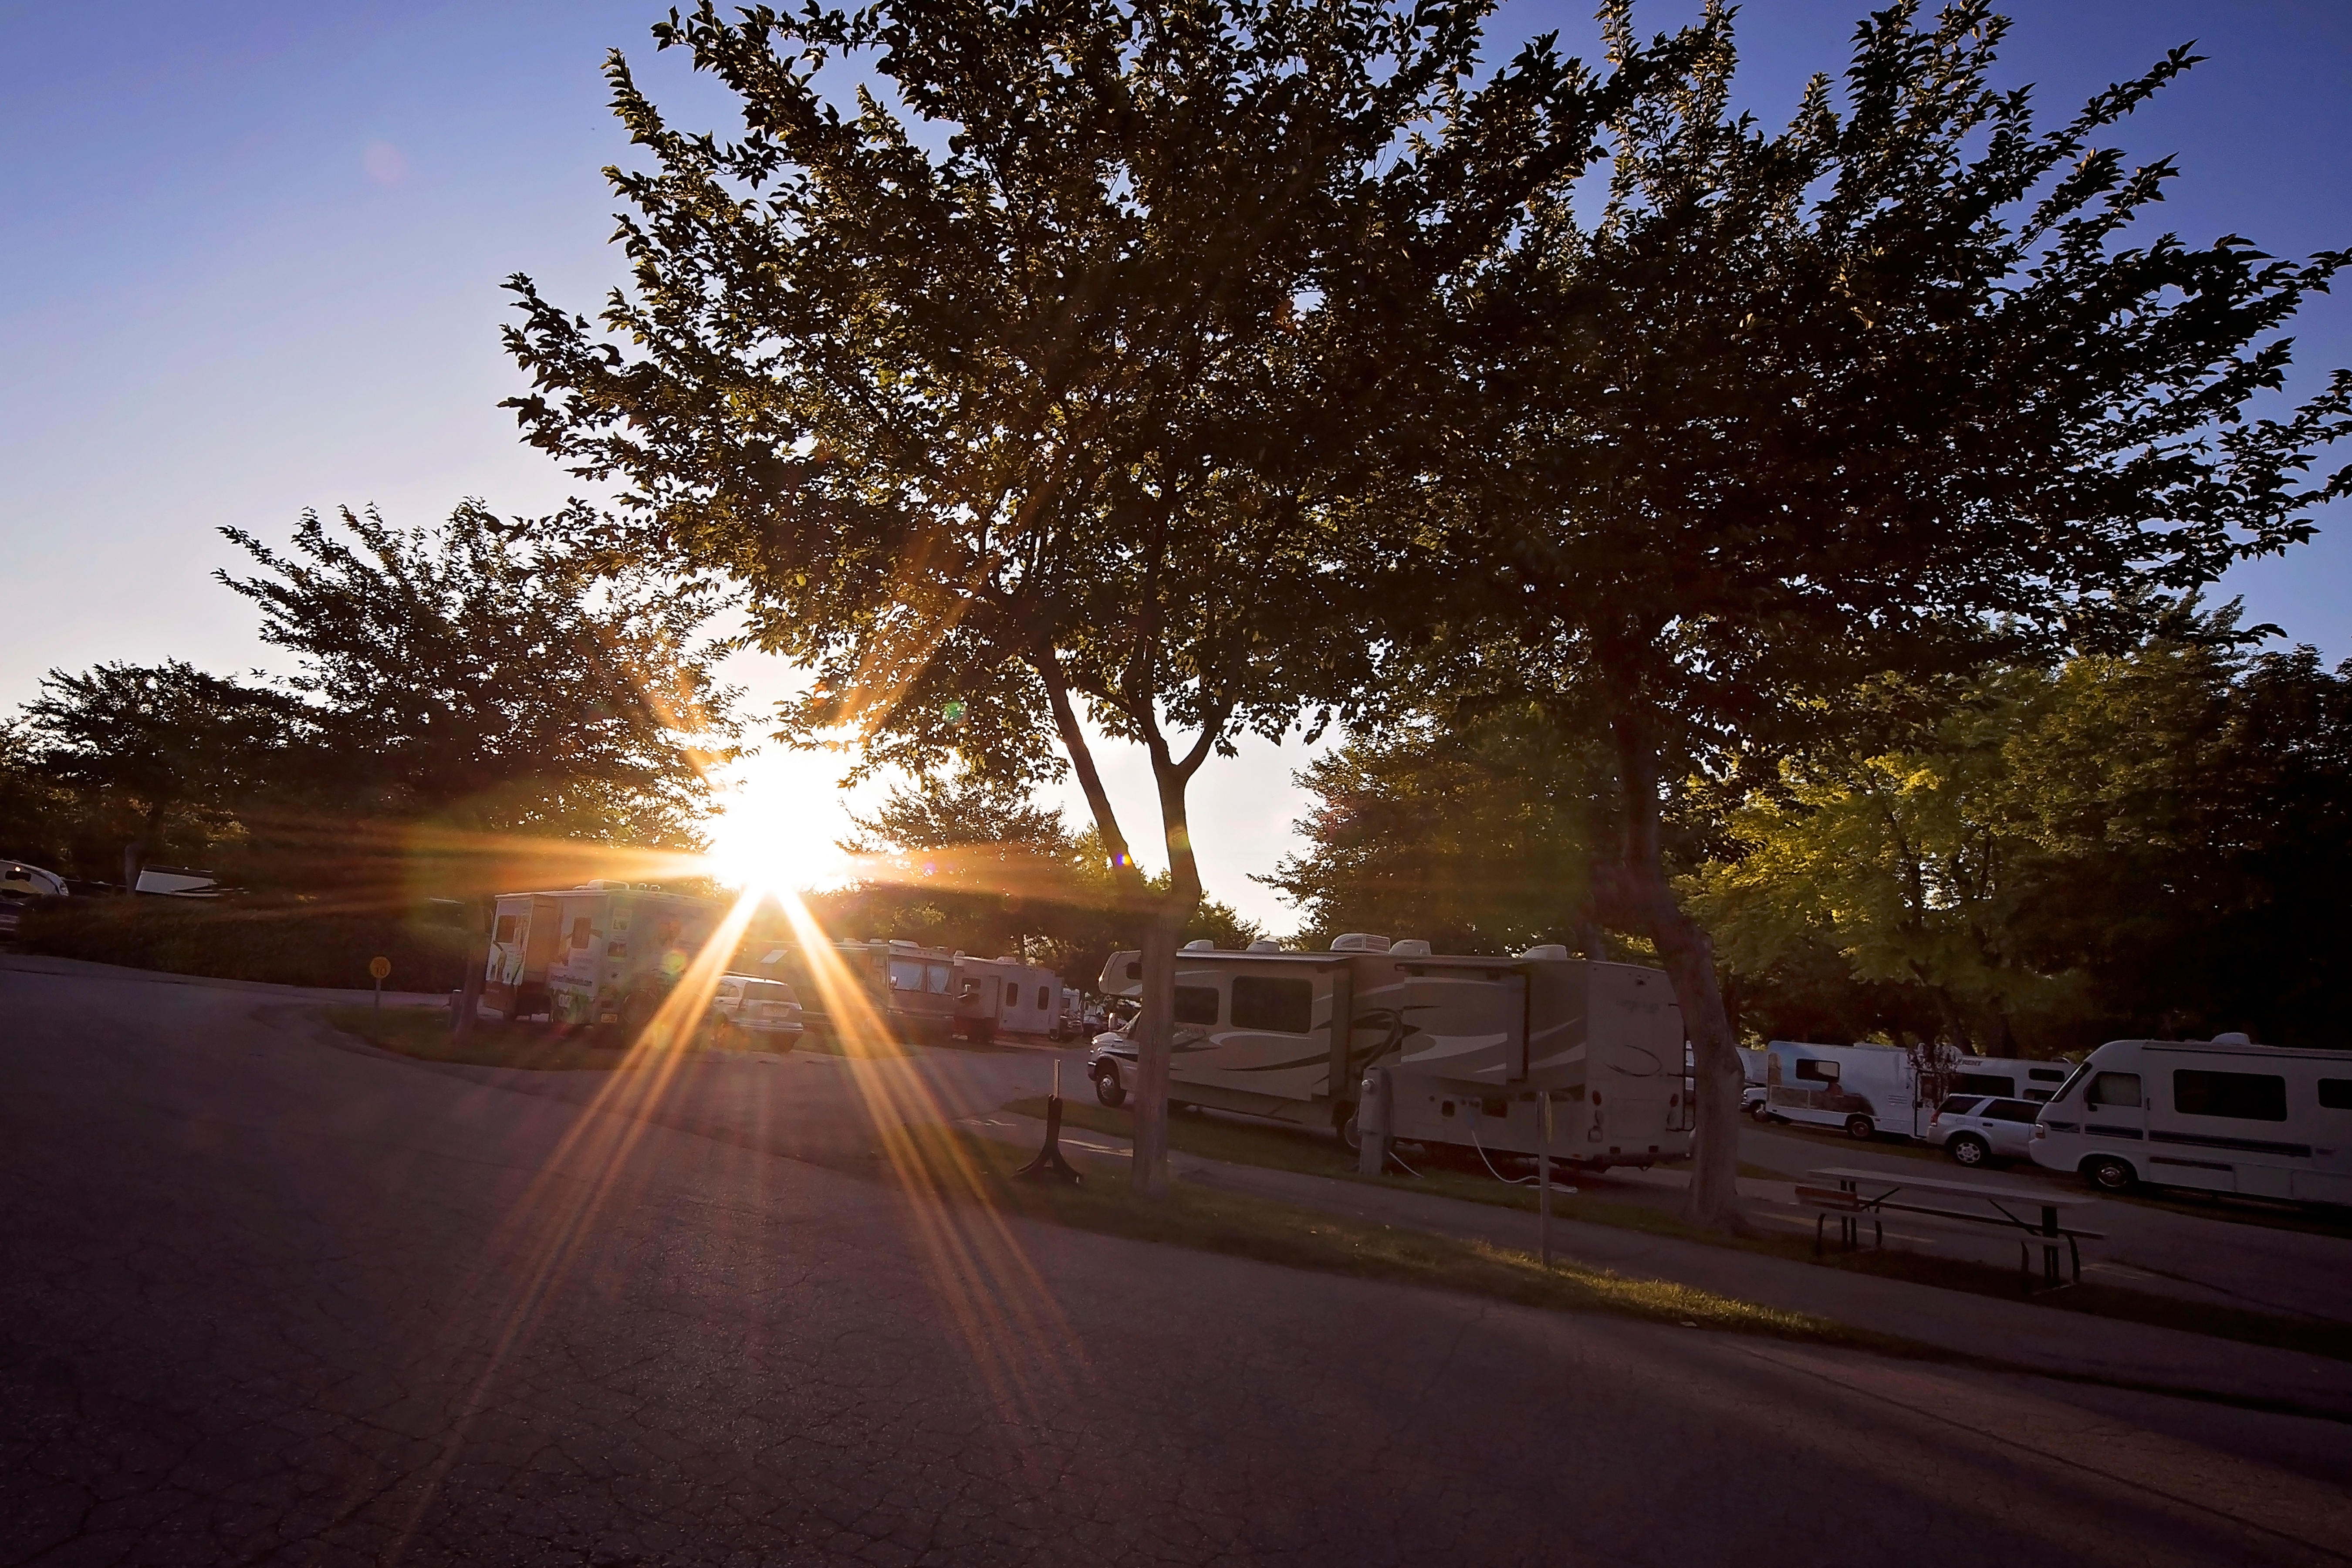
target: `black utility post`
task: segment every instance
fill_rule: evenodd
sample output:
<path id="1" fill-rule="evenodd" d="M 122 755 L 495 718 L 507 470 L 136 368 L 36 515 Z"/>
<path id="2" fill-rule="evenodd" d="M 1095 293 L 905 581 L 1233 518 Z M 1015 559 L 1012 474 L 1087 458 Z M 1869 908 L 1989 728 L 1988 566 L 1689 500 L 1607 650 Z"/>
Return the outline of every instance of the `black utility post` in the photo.
<path id="1" fill-rule="evenodd" d="M 1076 1184 L 1082 1184 L 1083 1178 L 1065 1159 L 1059 1147 L 1059 1139 L 1063 1103 L 1059 1090 L 1060 1061 L 1057 1058 L 1053 1066 L 1053 1088 L 1047 1102 L 1046 1131 L 1044 1146 L 1033 1160 L 1016 1172 L 1017 1175 L 1040 1180 L 1056 1180 Z"/>

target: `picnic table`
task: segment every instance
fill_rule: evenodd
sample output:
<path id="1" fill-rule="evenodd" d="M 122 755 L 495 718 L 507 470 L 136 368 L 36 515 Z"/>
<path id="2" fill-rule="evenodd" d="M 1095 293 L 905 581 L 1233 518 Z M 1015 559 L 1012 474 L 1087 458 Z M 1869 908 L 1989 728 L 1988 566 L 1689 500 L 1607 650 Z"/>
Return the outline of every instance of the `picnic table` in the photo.
<path id="1" fill-rule="evenodd" d="M 2067 1282 L 2059 1272 L 2058 1248 L 2063 1240 L 2071 1257 L 2073 1280 L 2079 1283 L 2081 1271 L 2079 1239 L 2105 1239 L 2102 1234 L 2061 1223 L 2062 1211 L 2096 1203 L 2096 1198 L 1989 1182 L 1844 1167 L 1825 1167 L 1809 1171 L 1809 1177 L 1834 1182 L 1834 1188 L 1798 1185 L 1798 1201 L 1817 1210 L 1816 1251 L 1821 1247 L 1823 1223 L 1833 1213 L 1840 1218 L 1842 1244 L 1849 1249 L 1858 1245 L 1859 1220 L 1866 1215 L 1874 1219 L 1877 1244 L 1884 1247 L 1883 1215 L 1893 1212 L 2009 1228 L 2021 1233 L 2021 1270 L 2030 1274 L 2031 1247 L 2038 1241 L 2042 1253 L 2042 1287 L 2053 1289 Z M 1937 1204 L 1917 1203 L 1918 1196 L 1938 1199 Z"/>

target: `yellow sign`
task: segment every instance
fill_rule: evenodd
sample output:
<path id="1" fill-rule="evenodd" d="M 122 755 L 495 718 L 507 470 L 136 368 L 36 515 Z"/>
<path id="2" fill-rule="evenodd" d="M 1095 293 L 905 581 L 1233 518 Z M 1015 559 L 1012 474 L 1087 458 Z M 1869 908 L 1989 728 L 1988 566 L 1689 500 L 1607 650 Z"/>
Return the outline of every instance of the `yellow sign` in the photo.
<path id="1" fill-rule="evenodd" d="M 369 963 L 369 972 L 373 978 L 380 981 L 387 977 L 391 972 L 391 963 L 387 957 L 376 956 Z"/>

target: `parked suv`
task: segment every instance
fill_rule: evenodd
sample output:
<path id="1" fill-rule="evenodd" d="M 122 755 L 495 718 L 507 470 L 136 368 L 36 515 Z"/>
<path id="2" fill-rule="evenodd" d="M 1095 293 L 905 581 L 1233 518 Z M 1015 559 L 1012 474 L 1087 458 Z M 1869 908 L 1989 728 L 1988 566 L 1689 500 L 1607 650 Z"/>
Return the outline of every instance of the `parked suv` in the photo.
<path id="1" fill-rule="evenodd" d="M 753 1041 L 764 1048 L 785 1052 L 799 1041 L 804 1028 L 802 1005 L 793 987 L 787 983 L 751 976 L 725 975 L 717 984 L 710 1005 L 711 1024 L 720 1042 L 738 1049 Z"/>
<path id="2" fill-rule="evenodd" d="M 1931 1115 L 1926 1142 L 1943 1148 L 1955 1162 L 1974 1168 L 1993 1160 L 2028 1159 L 2034 1123 L 2042 1106 L 2025 1100 L 1964 1094 L 1948 1096 Z"/>

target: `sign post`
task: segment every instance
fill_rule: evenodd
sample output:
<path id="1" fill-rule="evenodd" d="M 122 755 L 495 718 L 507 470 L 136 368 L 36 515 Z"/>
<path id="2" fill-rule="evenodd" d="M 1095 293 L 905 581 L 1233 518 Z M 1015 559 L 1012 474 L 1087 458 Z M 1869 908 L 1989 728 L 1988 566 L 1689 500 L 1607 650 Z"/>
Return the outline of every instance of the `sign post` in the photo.
<path id="1" fill-rule="evenodd" d="M 391 963 L 387 957 L 379 955 L 371 959 L 368 971 L 374 980 L 374 995 L 373 1007 L 380 1012 L 383 981 L 391 973 Z"/>
<path id="2" fill-rule="evenodd" d="M 1550 1182 L 1549 1177 L 1552 1111 L 1550 1092 L 1545 1089 L 1539 1096 L 1538 1107 L 1538 1133 L 1539 1215 L 1539 1251 L 1541 1265 L 1548 1270 L 1550 1263 Z"/>

